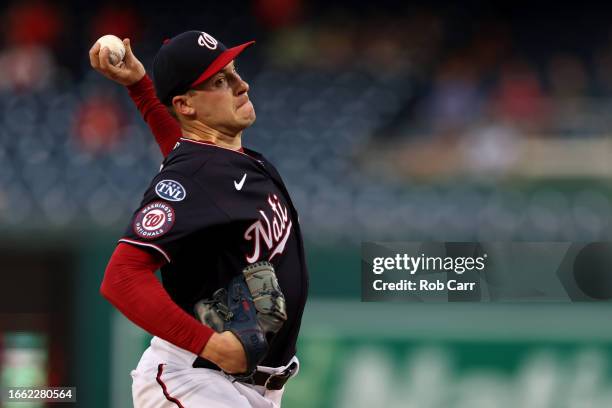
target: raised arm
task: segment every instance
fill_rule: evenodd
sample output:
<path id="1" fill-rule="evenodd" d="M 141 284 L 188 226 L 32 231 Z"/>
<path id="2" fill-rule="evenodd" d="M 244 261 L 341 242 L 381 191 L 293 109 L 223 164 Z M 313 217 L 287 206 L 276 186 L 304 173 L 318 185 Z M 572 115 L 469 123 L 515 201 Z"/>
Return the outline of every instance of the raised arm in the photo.
<path id="1" fill-rule="evenodd" d="M 182 135 L 181 129 L 178 123 L 169 113 L 166 107 L 160 102 L 156 96 L 153 83 L 146 73 L 139 81 L 127 87 L 131 98 L 137 107 L 141 115 L 149 127 L 154 136 L 157 143 L 164 157 L 170 153 L 179 139 Z"/>
<path id="2" fill-rule="evenodd" d="M 129 94 L 152 133 L 164 157 L 171 151 L 182 134 L 179 124 L 170 114 L 165 106 L 157 99 L 152 81 L 148 76 L 143 65 L 132 52 L 129 39 L 123 39 L 126 50 L 124 61 L 114 67 L 109 61 L 109 50 L 105 47 L 101 49 L 100 44 L 96 42 L 89 52 L 90 63 L 93 68 L 107 78 L 128 88 Z"/>

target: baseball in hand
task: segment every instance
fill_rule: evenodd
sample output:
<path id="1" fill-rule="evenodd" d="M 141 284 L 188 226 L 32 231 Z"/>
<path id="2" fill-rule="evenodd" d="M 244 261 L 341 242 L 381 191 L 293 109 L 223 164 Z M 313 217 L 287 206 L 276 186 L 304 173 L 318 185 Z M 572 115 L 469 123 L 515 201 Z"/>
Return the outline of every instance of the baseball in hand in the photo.
<path id="1" fill-rule="evenodd" d="M 110 62 L 113 65 L 117 65 L 122 61 L 125 56 L 125 47 L 121 39 L 114 35 L 109 34 L 101 37 L 96 41 L 101 45 L 100 50 L 104 47 L 108 47 L 110 52 L 109 56 Z"/>

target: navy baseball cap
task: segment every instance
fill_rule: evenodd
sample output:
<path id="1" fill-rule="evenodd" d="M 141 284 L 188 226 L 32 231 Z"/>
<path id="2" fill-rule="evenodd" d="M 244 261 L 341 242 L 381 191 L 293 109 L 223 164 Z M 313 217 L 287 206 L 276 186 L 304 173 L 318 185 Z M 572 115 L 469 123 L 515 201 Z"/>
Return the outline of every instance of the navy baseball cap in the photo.
<path id="1" fill-rule="evenodd" d="M 153 74 L 156 93 L 161 102 L 166 105 L 170 105 L 173 97 L 184 93 L 207 80 L 238 56 L 245 49 L 256 41 L 250 41 L 232 48 L 228 48 L 209 34 L 201 31 L 187 31 L 165 41 L 155 57 L 153 64 Z"/>

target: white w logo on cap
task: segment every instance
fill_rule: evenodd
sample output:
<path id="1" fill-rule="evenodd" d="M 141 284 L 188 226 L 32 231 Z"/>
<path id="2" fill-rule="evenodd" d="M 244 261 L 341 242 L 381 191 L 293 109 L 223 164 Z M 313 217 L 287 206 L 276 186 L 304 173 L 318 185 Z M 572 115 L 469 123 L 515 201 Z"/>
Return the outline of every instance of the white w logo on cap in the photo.
<path id="1" fill-rule="evenodd" d="M 199 35 L 198 40 L 198 44 L 201 46 L 205 46 L 210 49 L 213 50 L 217 48 L 218 41 L 215 38 L 208 34 L 204 32 L 203 32 Z"/>

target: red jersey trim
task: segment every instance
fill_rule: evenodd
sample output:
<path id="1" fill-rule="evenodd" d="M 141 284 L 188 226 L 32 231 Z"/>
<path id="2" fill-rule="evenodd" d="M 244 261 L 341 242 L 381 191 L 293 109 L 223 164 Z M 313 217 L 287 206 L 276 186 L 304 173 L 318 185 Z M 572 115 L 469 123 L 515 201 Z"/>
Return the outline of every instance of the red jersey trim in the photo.
<path id="1" fill-rule="evenodd" d="M 185 408 L 177 398 L 173 397 L 168 393 L 166 384 L 162 381 L 161 376 L 163 372 L 163 368 L 164 364 L 159 364 L 158 368 L 158 372 L 156 378 L 157 383 L 161 386 L 164 395 L 167 400 L 175 404 L 180 408 Z"/>
<path id="2" fill-rule="evenodd" d="M 145 243 L 125 238 L 121 238 L 118 242 L 122 242 L 135 245 L 138 246 L 143 246 L 152 248 L 156 250 L 162 254 L 169 264 L 171 261 L 171 259 L 167 253 L 157 245 L 149 243 Z"/>
<path id="3" fill-rule="evenodd" d="M 210 142 L 197 141 L 192 139 L 182 137 L 181 136 L 180 141 L 184 141 L 202 145 L 207 146 L 214 147 L 225 150 L 240 154 L 249 158 L 257 161 L 256 159 L 243 152 L 242 146 L 239 150 L 235 150 L 223 147 Z"/>

